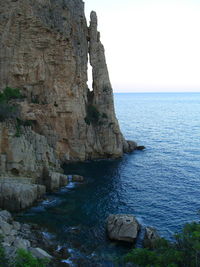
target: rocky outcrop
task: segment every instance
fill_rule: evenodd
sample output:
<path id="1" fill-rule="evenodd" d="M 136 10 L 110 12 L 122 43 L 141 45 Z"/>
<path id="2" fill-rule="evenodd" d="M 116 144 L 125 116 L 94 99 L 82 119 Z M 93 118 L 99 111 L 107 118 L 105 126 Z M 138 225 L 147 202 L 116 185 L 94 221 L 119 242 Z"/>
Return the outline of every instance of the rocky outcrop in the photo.
<path id="1" fill-rule="evenodd" d="M 138 222 L 134 216 L 125 214 L 118 214 L 114 215 L 109 215 L 108 219 L 107 220 L 107 231 L 108 235 L 111 240 L 115 240 L 129 242 L 135 242 L 137 238 L 140 228 L 140 226 Z"/>
<path id="2" fill-rule="evenodd" d="M 69 181 L 68 176 L 62 174 L 58 172 L 49 171 L 46 167 L 44 167 L 40 181 L 40 183 L 45 185 L 47 190 L 47 191 L 51 192 L 57 190 L 61 187 L 63 187 L 67 185 Z"/>
<path id="3" fill-rule="evenodd" d="M 132 149 L 121 134 L 114 110 L 113 95 L 104 53 L 104 48 L 100 40 L 100 35 L 97 29 L 97 17 L 95 12 L 91 12 L 91 21 L 88 29 L 84 13 L 84 3 L 80 0 L 24 0 L 16 1 L 8 0 L 2 2 L 0 6 L 0 91 L 7 86 L 20 88 L 25 98 L 18 103 L 21 107 L 22 119 L 34 121 L 32 130 L 40 135 L 40 146 L 38 150 L 43 158 L 42 146 L 48 144 L 52 148 L 59 160 L 64 162 L 99 158 L 118 157 Z M 88 55 L 93 71 L 93 88 L 88 89 L 87 81 Z M 14 140 L 20 147 L 24 145 L 22 139 Z M 51 162 L 55 163 L 52 157 L 52 152 L 47 152 Z M 2 163 L 9 154 L 3 153 Z M 27 162 L 23 159 L 25 167 L 33 163 Z M 35 136 L 30 138 L 35 142 Z M 17 159 L 17 164 L 21 161 Z"/>
<path id="4" fill-rule="evenodd" d="M 145 228 L 145 233 L 143 243 L 144 247 L 147 248 L 151 249 L 155 248 L 156 241 L 157 241 L 161 238 L 158 233 L 156 229 L 153 227 L 152 227 L 149 226 Z"/>
<path id="5" fill-rule="evenodd" d="M 23 178 L 14 180 L 13 178 L 7 179 L 9 178 L 0 178 L 0 207 L 4 209 L 4 208 L 9 210 L 12 211 L 20 211 L 18 210 L 24 209 L 32 205 L 36 200 L 40 199 L 44 195 L 46 191 L 46 187 L 42 185 L 32 184 L 24 182 L 22 182 Z M 29 180 L 31 179 L 26 179 Z"/>
<path id="6" fill-rule="evenodd" d="M 52 147 L 50 147 L 45 136 L 38 134 L 31 129 L 31 127 L 20 127 L 20 135 L 16 136 L 17 129 L 17 125 L 14 123 L 9 122 L 5 123 L 0 123 L 0 175 L 5 177 L 5 174 L 9 174 L 9 176 L 20 177 L 32 177 L 33 182 L 40 176 L 44 166 L 50 171 L 61 171 L 60 164 L 59 160 L 57 159 L 54 151 Z"/>
<path id="7" fill-rule="evenodd" d="M 62 163 L 73 161 L 81 161 L 89 159 L 119 157 L 125 152 L 133 151 L 137 146 L 134 142 L 126 141 L 120 131 L 117 119 L 115 115 L 112 89 L 107 68 L 104 50 L 97 27 L 97 17 L 95 12 L 91 11 L 90 24 L 88 28 L 84 12 L 84 3 L 80 0 L 8 0 L 2 2 L 0 6 L 0 91 L 3 91 L 6 87 L 19 88 L 23 98 L 8 100 L 8 104 L 14 104 L 18 111 L 10 122 L 6 116 L 0 116 L 0 187 L 2 194 L 0 198 L 0 206 L 12 210 L 17 210 L 31 205 L 45 190 L 54 191 L 68 183 L 68 178 L 61 174 L 60 167 Z M 87 72 L 88 62 L 92 65 L 93 85 L 89 90 L 87 83 L 88 79 Z M 75 177 L 80 182 L 83 178 Z M 31 126 L 26 126 L 28 121 Z"/>

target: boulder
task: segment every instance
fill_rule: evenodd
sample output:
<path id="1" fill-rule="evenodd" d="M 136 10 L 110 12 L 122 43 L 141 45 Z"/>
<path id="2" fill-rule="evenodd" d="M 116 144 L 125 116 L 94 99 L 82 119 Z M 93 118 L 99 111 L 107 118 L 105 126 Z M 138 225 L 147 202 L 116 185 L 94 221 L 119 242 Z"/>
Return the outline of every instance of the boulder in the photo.
<path id="1" fill-rule="evenodd" d="M 145 148 L 145 146 L 138 146 L 137 145 L 136 150 L 144 150 Z"/>
<path id="2" fill-rule="evenodd" d="M 146 227 L 145 229 L 145 233 L 143 242 L 143 246 L 146 248 L 148 248 L 153 249 L 155 244 L 155 241 L 159 240 L 160 238 L 159 234 L 158 234 L 156 229 L 152 227 Z"/>
<path id="3" fill-rule="evenodd" d="M 42 178 L 42 182 L 46 187 L 48 192 L 49 190 L 50 192 L 58 190 L 59 188 L 67 185 L 68 183 L 68 177 L 65 175 L 58 172 L 49 171 L 46 167 L 44 168 L 43 169 Z"/>
<path id="4" fill-rule="evenodd" d="M 5 236 L 3 239 L 3 244 L 2 242 L 3 246 L 7 245 L 11 245 L 15 240 L 15 236 L 7 235 L 9 236 Z"/>
<path id="5" fill-rule="evenodd" d="M 2 233 L 3 236 L 9 235 L 11 233 L 12 227 L 10 224 L 5 221 L 4 222 L 1 218 L 0 221 L 0 229 Z"/>
<path id="6" fill-rule="evenodd" d="M 12 216 L 11 213 L 6 210 L 1 210 L 0 213 L 0 218 L 3 218 L 1 219 L 7 222 L 11 221 L 12 220 Z"/>
<path id="7" fill-rule="evenodd" d="M 16 249 L 23 249 L 27 250 L 30 246 L 30 241 L 28 240 L 17 237 L 13 244 Z"/>
<path id="8" fill-rule="evenodd" d="M 69 181 L 67 176 L 68 175 L 60 174 L 60 187 L 66 186 L 67 185 Z"/>
<path id="9" fill-rule="evenodd" d="M 125 141 L 123 145 L 125 147 L 123 148 L 125 153 L 127 153 L 131 152 L 135 150 L 137 146 L 137 143 L 133 141 L 129 140 Z"/>
<path id="10" fill-rule="evenodd" d="M 84 177 L 79 175 L 72 175 L 72 182 L 83 182 L 84 181 Z"/>
<path id="11" fill-rule="evenodd" d="M 19 229 L 20 231 L 21 226 L 19 222 L 13 221 L 12 225 L 13 225 L 14 230 L 18 231 Z"/>
<path id="12" fill-rule="evenodd" d="M 40 248 L 30 248 L 29 250 L 32 254 L 34 256 L 37 258 L 43 259 L 45 258 L 50 259 L 54 258 L 52 256 L 42 249 Z"/>
<path id="13" fill-rule="evenodd" d="M 108 219 L 107 220 L 107 230 L 109 238 L 112 240 L 125 241 L 134 243 L 138 235 L 140 228 L 140 226 L 138 222 L 134 216 L 133 215 L 125 214 L 118 214 L 114 215 L 109 215 Z"/>
<path id="14" fill-rule="evenodd" d="M 4 247 L 5 254 L 9 260 L 9 263 L 12 262 L 13 258 L 14 259 L 16 255 L 16 248 L 14 246 L 6 245 Z M 14 266 L 14 264 L 12 265 L 10 264 L 9 266 Z"/>

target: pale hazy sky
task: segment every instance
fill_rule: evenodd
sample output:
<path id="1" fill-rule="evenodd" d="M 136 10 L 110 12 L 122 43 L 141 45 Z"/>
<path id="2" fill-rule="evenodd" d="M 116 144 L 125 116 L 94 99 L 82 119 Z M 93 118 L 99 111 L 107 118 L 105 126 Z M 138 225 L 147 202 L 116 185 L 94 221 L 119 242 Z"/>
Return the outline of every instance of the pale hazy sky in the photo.
<path id="1" fill-rule="evenodd" d="M 87 19 L 89 20 L 89 14 L 91 10 L 96 10 L 98 17 L 99 29 L 101 33 L 101 39 L 104 45 L 106 51 L 106 55 L 111 81 L 115 92 L 125 92 L 132 91 L 136 92 L 145 91 L 192 91 L 200 91 L 200 0 L 100 0 L 84 0 Z"/>

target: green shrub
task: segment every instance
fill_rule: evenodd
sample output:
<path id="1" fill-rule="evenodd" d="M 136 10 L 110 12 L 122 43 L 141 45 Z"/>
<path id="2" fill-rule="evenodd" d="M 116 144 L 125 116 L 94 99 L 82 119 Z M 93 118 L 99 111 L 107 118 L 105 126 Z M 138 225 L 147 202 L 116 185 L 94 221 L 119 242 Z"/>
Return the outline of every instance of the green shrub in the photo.
<path id="1" fill-rule="evenodd" d="M 18 118 L 16 120 L 16 130 L 15 137 L 20 137 L 22 133 L 21 128 L 21 126 L 28 127 L 32 126 L 34 122 L 35 121 L 29 120 L 22 120 Z"/>
<path id="2" fill-rule="evenodd" d="M 0 103 L 5 103 L 12 99 L 19 99 L 23 98 L 21 94 L 19 89 L 9 88 L 11 87 L 6 87 L 3 92 L 0 92 Z"/>
<path id="3" fill-rule="evenodd" d="M 10 100 L 15 99 L 21 99 L 22 97 L 21 93 L 20 93 L 19 89 L 15 89 L 8 87 L 6 87 L 3 92 L 0 92 L 0 120 L 1 122 L 6 120 L 7 119 L 14 119 L 18 117 L 20 113 L 20 110 L 18 105 L 9 103 Z"/>
<path id="4" fill-rule="evenodd" d="M 102 113 L 102 118 L 107 119 L 108 117 L 106 113 Z"/>
<path id="5" fill-rule="evenodd" d="M 140 266 L 151 266 L 155 264 L 156 264 L 157 260 L 157 256 L 155 252 L 154 251 L 150 251 L 146 249 L 138 248 L 133 250 L 125 256 L 125 261 L 128 262 L 133 262 L 139 265 Z"/>
<path id="6" fill-rule="evenodd" d="M 156 242 L 154 250 L 145 249 L 137 248 L 128 253 L 124 258 L 126 262 L 131 262 L 140 266 L 144 266 L 151 267 L 149 266 L 162 267 L 196 267 L 200 266 L 200 224 L 196 223 L 191 223 L 185 225 L 181 233 L 174 235 L 175 241 L 174 243 L 170 243 L 170 242 L 162 238 Z"/>
<path id="7" fill-rule="evenodd" d="M 103 120 L 101 119 L 108 119 L 108 117 L 106 113 L 100 113 L 96 107 L 94 105 L 90 104 L 89 104 L 86 109 L 87 115 L 84 120 L 85 120 L 86 124 L 90 125 L 91 124 L 98 125 L 96 124 L 101 125 L 103 124 Z"/>
<path id="8" fill-rule="evenodd" d="M 34 257 L 31 253 L 23 249 L 18 249 L 17 251 L 17 255 L 15 259 L 15 267 L 46 267 L 49 262 L 49 260 L 47 259 L 38 259 Z"/>

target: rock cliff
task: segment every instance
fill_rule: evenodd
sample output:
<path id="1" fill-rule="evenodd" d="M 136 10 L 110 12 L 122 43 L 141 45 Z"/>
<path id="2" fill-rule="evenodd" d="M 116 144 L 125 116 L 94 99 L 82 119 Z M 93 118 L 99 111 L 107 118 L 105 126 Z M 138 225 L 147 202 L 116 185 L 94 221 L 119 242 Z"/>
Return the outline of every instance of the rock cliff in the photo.
<path id="1" fill-rule="evenodd" d="M 22 111 L 22 118 L 34 121 L 33 131 L 45 137 L 49 146 L 53 148 L 57 157 L 63 162 L 98 158 L 119 157 L 130 147 L 121 134 L 114 111 L 113 94 L 106 63 L 103 45 L 100 40 L 100 35 L 97 29 L 97 17 L 95 12 L 91 12 L 91 20 L 88 28 L 84 13 L 84 3 L 80 0 L 8 0 L 2 2 L 0 6 L 0 91 L 8 86 L 20 89 L 25 98 L 20 104 Z M 87 85 L 88 58 L 92 67 L 93 77 L 93 87 L 91 92 Z"/>
<path id="2" fill-rule="evenodd" d="M 6 88 L 18 88 L 23 98 L 11 100 L 20 112 L 14 115 L 10 121 L 5 113 L 6 107 L 13 113 L 9 100 L 0 111 L 5 114 L 0 114 L 0 207 L 16 210 L 30 205 L 47 190 L 50 191 L 66 185 L 68 178 L 60 173 L 60 164 L 72 161 L 80 161 L 92 159 L 118 157 L 124 153 L 134 150 L 136 146 L 135 142 L 126 141 L 120 131 L 114 110 L 113 93 L 105 58 L 104 48 L 100 40 L 100 34 L 97 29 L 97 14 L 92 10 L 89 27 L 87 24 L 84 12 L 84 3 L 80 0 L 7 0 L 0 3 L 0 93 Z M 92 88 L 88 89 L 88 63 L 92 68 L 93 83 Z M 21 122 L 31 122 L 31 126 L 26 126 Z"/>

